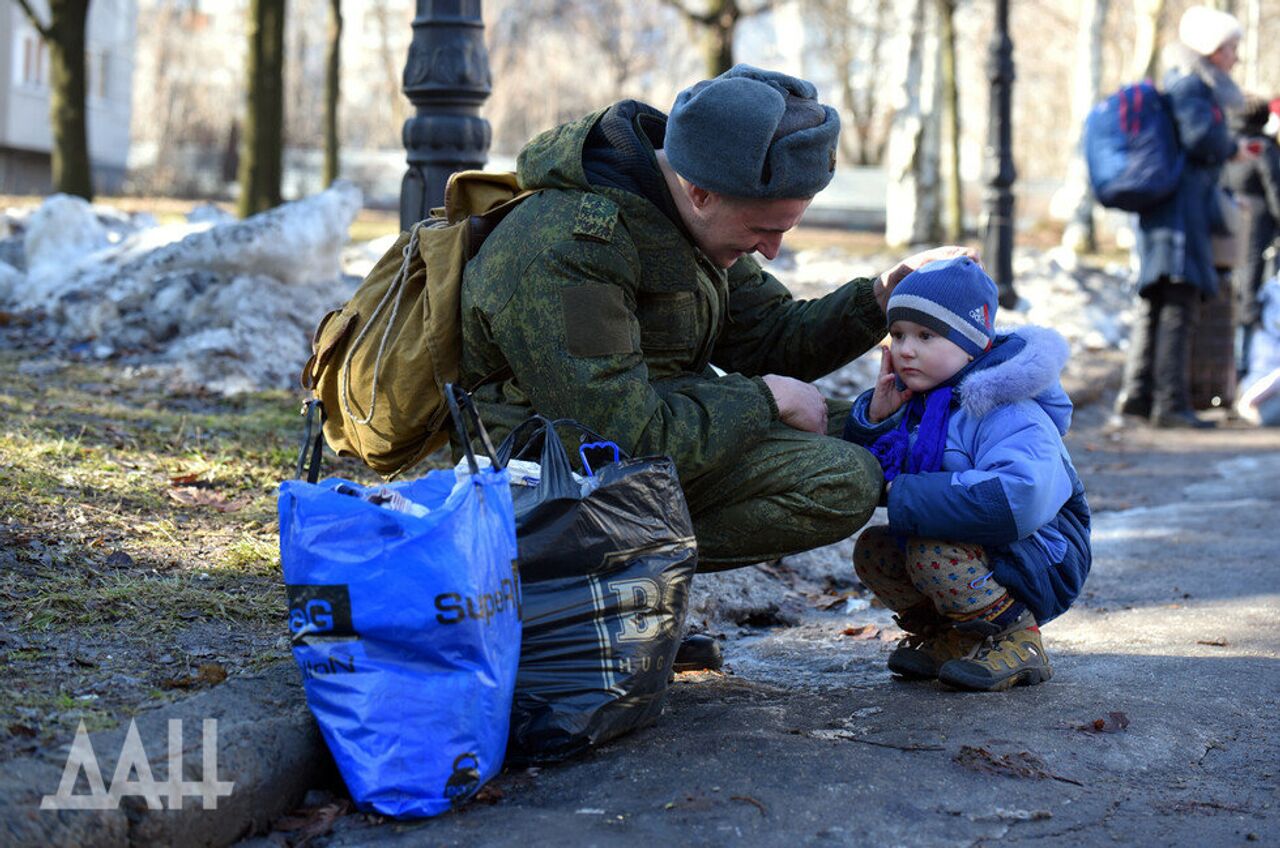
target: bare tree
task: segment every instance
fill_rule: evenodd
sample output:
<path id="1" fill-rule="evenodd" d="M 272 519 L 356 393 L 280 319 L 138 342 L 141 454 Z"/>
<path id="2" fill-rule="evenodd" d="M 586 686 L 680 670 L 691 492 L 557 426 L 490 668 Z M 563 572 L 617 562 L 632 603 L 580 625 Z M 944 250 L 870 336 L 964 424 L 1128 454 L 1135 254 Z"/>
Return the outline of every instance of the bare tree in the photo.
<path id="1" fill-rule="evenodd" d="M 1156 73 L 1156 65 L 1159 52 L 1159 36 L 1166 0 L 1133 0 L 1136 35 L 1129 76 L 1136 80 L 1154 78 Z"/>
<path id="2" fill-rule="evenodd" d="M 85 54 L 89 0 L 49 0 L 49 21 L 44 23 L 27 0 L 16 0 L 33 27 L 39 34 L 48 48 L 51 61 L 50 116 L 53 140 L 51 156 L 52 182 L 55 191 L 93 199 L 92 172 L 89 155 L 86 110 L 86 77 Z"/>
<path id="3" fill-rule="evenodd" d="M 1245 67 L 1245 84 L 1248 89 L 1254 91 L 1258 90 L 1260 83 L 1259 71 L 1261 62 L 1260 51 L 1260 32 L 1262 24 L 1262 0 L 1246 0 L 1246 9 L 1244 25 L 1245 35 L 1244 53 Z"/>
<path id="4" fill-rule="evenodd" d="M 1075 72 L 1072 90 L 1072 126 L 1077 137 L 1093 107 L 1101 97 L 1103 43 L 1109 8 L 1109 0 L 1082 0 L 1076 46 Z M 1093 251 L 1097 248 L 1096 231 L 1094 217 L 1095 203 L 1089 183 L 1087 168 L 1082 151 L 1079 146 L 1069 162 L 1066 180 L 1056 201 L 1066 209 L 1067 226 L 1064 230 L 1062 245 L 1075 252 Z"/>
<path id="5" fill-rule="evenodd" d="M 861 165 L 879 164 L 883 154 L 887 119 L 880 101 L 882 86 L 882 47 L 889 29 L 888 19 L 891 6 L 890 0 L 875 0 L 868 14 L 865 5 L 854 6 L 847 0 L 808 0 L 807 9 L 817 20 L 816 39 L 823 55 L 829 57 L 839 89 L 840 108 L 851 131 L 843 131 L 840 136 L 841 154 L 845 160 Z"/>
<path id="6" fill-rule="evenodd" d="M 625 0 L 578 0 L 569 4 L 577 8 L 566 10 L 565 18 L 580 35 L 594 45 L 610 70 L 610 84 L 617 98 L 631 86 L 655 70 L 662 56 L 661 46 L 667 34 L 661 14 L 649 4 L 639 4 Z"/>
<path id="7" fill-rule="evenodd" d="M 678 10 L 689 24 L 697 28 L 702 34 L 703 52 L 707 78 L 712 78 L 730 69 L 734 64 L 733 44 L 736 27 L 741 20 L 770 11 L 778 4 L 778 0 L 760 0 L 749 6 L 740 5 L 739 0 L 707 0 L 702 10 L 691 8 L 687 5 L 688 0 L 662 0 L 668 5 Z"/>
<path id="8" fill-rule="evenodd" d="M 329 0 L 328 39 L 325 85 L 324 143 L 323 185 L 330 186 L 339 174 L 339 131 L 338 113 L 340 102 L 340 52 L 343 21 L 340 0 Z"/>
<path id="9" fill-rule="evenodd" d="M 959 242 L 963 235 L 963 193 L 960 169 L 960 155 L 961 135 L 959 89 L 957 81 L 956 64 L 955 11 L 958 0 L 937 0 L 937 10 L 939 25 L 940 73 L 941 96 L 947 144 L 943 147 L 942 168 L 946 178 L 946 209 L 944 234 L 949 243 Z"/>
<path id="10" fill-rule="evenodd" d="M 938 179 L 938 54 L 936 33 L 929 32 L 929 18 L 933 3 L 926 0 L 898 4 L 901 25 L 908 34 L 908 56 L 897 94 L 897 106 L 890 135 L 887 158 L 888 190 L 886 200 L 886 242 L 896 247 L 937 241 L 939 220 Z"/>
<path id="11" fill-rule="evenodd" d="M 485 4 L 487 44 L 496 85 L 483 110 L 493 126 L 493 152 L 513 154 L 534 134 L 629 96 L 665 109 L 676 92 L 703 73 L 682 36 L 679 16 L 665 5 L 627 0 L 494 0 Z"/>
<path id="12" fill-rule="evenodd" d="M 243 151 L 240 160 L 238 213 L 244 218 L 280 204 L 283 166 L 283 91 L 285 12 L 285 0 L 251 0 L 249 11 L 249 51 L 247 69 L 248 92 L 243 134 Z"/>

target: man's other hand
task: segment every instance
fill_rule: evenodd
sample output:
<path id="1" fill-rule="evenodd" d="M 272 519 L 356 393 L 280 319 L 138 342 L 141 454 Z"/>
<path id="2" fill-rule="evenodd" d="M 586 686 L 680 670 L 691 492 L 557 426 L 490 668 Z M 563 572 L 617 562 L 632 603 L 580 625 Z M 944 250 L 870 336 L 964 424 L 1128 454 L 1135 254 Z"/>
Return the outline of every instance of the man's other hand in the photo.
<path id="1" fill-rule="evenodd" d="M 827 433 L 828 413 L 825 399 L 816 387 L 811 384 L 793 378 L 771 374 L 762 378 L 774 397 L 782 422 L 798 430 L 821 434 Z"/>
<path id="2" fill-rule="evenodd" d="M 874 284 L 874 294 L 882 311 L 887 311 L 887 302 L 895 286 L 910 273 L 931 262 L 953 258 L 959 256 L 966 256 L 981 264 L 977 251 L 973 248 L 955 245 L 938 247 L 914 254 L 901 261 L 891 269 L 881 274 Z"/>

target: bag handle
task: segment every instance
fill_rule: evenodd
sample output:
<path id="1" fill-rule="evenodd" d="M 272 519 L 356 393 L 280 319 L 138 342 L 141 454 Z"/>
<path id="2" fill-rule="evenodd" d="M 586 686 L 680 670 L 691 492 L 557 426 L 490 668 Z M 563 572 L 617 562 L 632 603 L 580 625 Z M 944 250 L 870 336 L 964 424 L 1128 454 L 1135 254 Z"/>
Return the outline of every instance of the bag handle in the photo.
<path id="1" fill-rule="evenodd" d="M 572 419 L 550 419 L 538 413 L 518 425 L 507 437 L 498 449 L 498 457 L 505 465 L 511 458 L 525 455 L 536 442 L 538 435 L 542 437 L 540 460 L 541 472 L 538 488 L 545 498 L 568 497 L 575 498 L 580 496 L 580 487 L 574 479 L 569 457 L 557 432 L 558 428 L 567 428 L 577 431 L 592 442 L 599 443 L 608 441 L 586 426 Z M 523 444 L 519 452 L 514 451 L 516 444 Z"/>
<path id="2" fill-rule="evenodd" d="M 444 394 L 455 426 L 459 434 L 472 476 L 479 475 L 479 469 L 472 444 L 472 439 L 464 412 L 468 413 L 491 464 L 496 472 L 505 468 L 507 460 L 496 454 L 490 438 L 480 418 L 473 399 L 469 393 L 452 383 L 446 383 Z"/>
<path id="3" fill-rule="evenodd" d="M 304 477 L 308 483 L 317 483 L 321 468 L 323 441 L 323 426 L 327 418 L 323 403 L 316 398 L 305 402 L 300 412 L 305 417 L 303 433 L 296 465 L 296 476 L 300 479 Z M 313 435 L 314 421 L 318 409 L 320 427 Z M 308 451 L 311 456 L 308 463 Z"/>

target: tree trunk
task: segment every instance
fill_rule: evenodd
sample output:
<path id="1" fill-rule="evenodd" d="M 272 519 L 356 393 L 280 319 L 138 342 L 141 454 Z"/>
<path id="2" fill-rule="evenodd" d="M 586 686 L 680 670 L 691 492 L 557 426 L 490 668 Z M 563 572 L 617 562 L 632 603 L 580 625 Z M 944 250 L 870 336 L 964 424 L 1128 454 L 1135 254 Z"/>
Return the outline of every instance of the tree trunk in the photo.
<path id="1" fill-rule="evenodd" d="M 328 188 L 339 175 L 339 145 L 338 114 L 340 99 L 340 52 L 343 23 L 341 11 L 341 0 L 329 0 L 328 52 L 326 74 L 323 183 Z"/>
<path id="2" fill-rule="evenodd" d="M 886 201 L 886 242 L 894 248 L 936 241 L 938 226 L 938 69 L 937 39 L 929 36 L 926 25 L 929 3 L 924 0 L 913 0 L 900 6 L 905 18 L 899 22 L 909 34 L 909 49 L 906 69 L 897 94 L 898 103 L 889 137 L 887 162 L 888 186 Z"/>
<path id="3" fill-rule="evenodd" d="M 247 217 L 280 204 L 283 163 L 283 75 L 285 0 L 251 0 L 248 25 L 249 47 L 247 71 L 248 91 L 244 130 L 244 150 L 240 162 L 238 211 L 241 217 Z"/>
<path id="4" fill-rule="evenodd" d="M 1101 96 L 1101 69 L 1103 57 L 1103 39 L 1110 0 L 1081 0 L 1076 48 L 1075 73 L 1072 92 L 1072 127 L 1076 133 L 1081 132 L 1088 115 Z M 1061 245 L 1075 253 L 1097 251 L 1094 211 L 1095 205 L 1081 146 L 1077 145 L 1067 169 L 1067 178 L 1054 203 L 1062 210 L 1067 221 Z"/>
<path id="5" fill-rule="evenodd" d="M 1259 33 L 1262 22 L 1261 0 L 1247 0 L 1245 21 L 1242 23 L 1245 31 L 1243 50 L 1245 65 L 1245 88 L 1250 91 L 1258 91 L 1260 87 L 1260 48 Z"/>
<path id="6" fill-rule="evenodd" d="M 707 72 L 707 78 L 713 78 L 730 69 L 734 64 L 733 43 L 738 13 L 736 0 L 713 0 L 709 16 L 713 22 L 704 29 L 704 56 Z"/>
<path id="7" fill-rule="evenodd" d="M 54 191 L 79 196 L 91 201 L 93 194 L 92 171 L 89 155 L 86 106 L 85 34 L 90 0 L 51 0 L 49 24 L 42 23 L 31 6 L 24 0 L 18 0 L 21 8 L 48 47 L 51 67 L 50 116 L 53 143 L 51 153 L 51 177 Z"/>
<path id="8" fill-rule="evenodd" d="M 739 5 L 738 0 L 709 0 L 705 14 L 693 11 L 686 7 L 683 0 L 664 0 L 666 4 L 678 10 L 689 24 L 700 29 L 703 55 L 707 78 L 712 78 L 730 69 L 734 64 L 733 48 L 736 25 L 743 17 L 750 17 L 771 10 L 776 0 L 764 0 L 745 12 Z"/>
<path id="9" fill-rule="evenodd" d="M 1136 32 L 1135 46 L 1129 75 L 1134 81 L 1155 78 L 1158 53 L 1159 33 L 1166 0 L 1134 0 L 1134 13 Z"/>
<path id="10" fill-rule="evenodd" d="M 946 240 L 957 244 L 963 236 L 963 193 L 960 169 L 960 148 L 961 144 L 959 94 L 956 76 L 956 52 L 954 22 L 956 0 L 938 0 L 940 64 L 943 110 L 946 133 L 946 144 L 943 150 L 942 168 L 946 176 L 946 209 L 944 233 Z"/>

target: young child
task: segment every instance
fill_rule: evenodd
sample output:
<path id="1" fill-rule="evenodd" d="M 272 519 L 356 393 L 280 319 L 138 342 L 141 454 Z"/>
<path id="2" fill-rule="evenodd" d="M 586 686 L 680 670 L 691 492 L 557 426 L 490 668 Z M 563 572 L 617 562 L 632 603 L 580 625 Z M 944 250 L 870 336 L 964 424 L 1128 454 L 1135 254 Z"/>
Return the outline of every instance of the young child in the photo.
<path id="1" fill-rule="evenodd" d="M 994 282 L 973 259 L 961 257 L 928 264 L 900 281 L 887 303 L 891 346 L 883 350 L 877 385 L 856 399 L 845 428 L 845 438 L 869 446 L 884 468 L 889 525 L 866 528 L 855 545 L 854 564 L 859 577 L 891 611 L 907 635 L 889 656 L 888 668 L 903 677 L 940 680 L 951 687 L 992 692 L 1047 681 L 1053 672 L 1040 640 L 1039 626 L 1065 611 L 1077 596 L 1091 565 L 1090 515 L 1084 492 L 1063 440 L 1073 408 L 1058 379 L 1069 352 L 1065 339 L 1051 329 L 1026 327 L 998 336 L 993 330 L 997 293 Z"/>

